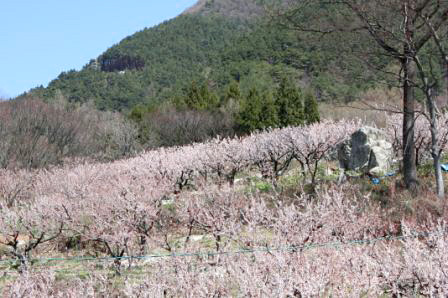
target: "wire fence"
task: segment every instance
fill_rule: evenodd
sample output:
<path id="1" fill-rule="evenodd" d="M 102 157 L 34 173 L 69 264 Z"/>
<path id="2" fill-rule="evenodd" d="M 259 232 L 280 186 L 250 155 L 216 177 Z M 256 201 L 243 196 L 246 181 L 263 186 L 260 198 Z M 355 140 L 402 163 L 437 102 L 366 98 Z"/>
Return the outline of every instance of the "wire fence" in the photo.
<path id="1" fill-rule="evenodd" d="M 407 235 L 396 236 L 392 235 L 388 236 L 369 239 L 338 241 L 297 245 L 273 247 L 265 246 L 248 249 L 244 248 L 233 251 L 218 251 L 196 252 L 183 252 L 160 254 L 155 254 L 136 256 L 127 256 L 115 257 L 111 256 L 103 257 L 82 257 L 84 256 L 71 257 L 37 258 L 28 260 L 35 268 L 32 272 L 54 272 L 67 274 L 74 273 L 80 273 L 90 271 L 102 271 L 111 272 L 111 270 L 100 267 L 89 268 L 84 269 L 78 268 L 62 268 L 54 269 L 46 268 L 44 269 L 38 268 L 38 266 L 49 267 L 57 266 L 62 263 L 83 262 L 101 262 L 133 260 L 145 260 L 161 258 L 196 257 L 210 257 L 222 255 L 231 255 L 280 252 L 299 253 L 308 250 L 319 248 L 336 248 L 351 245 L 362 245 L 373 244 L 377 242 L 388 241 L 396 241 L 417 238 L 440 237 L 445 235 L 447 231 L 429 232 L 417 232 L 413 231 Z M 20 261 L 12 258 L 0 260 L 0 264 L 11 265 Z M 5 270 L 0 270 L 2 274 L 17 273 L 17 271 Z M 138 273 L 144 274 L 145 272 Z"/>

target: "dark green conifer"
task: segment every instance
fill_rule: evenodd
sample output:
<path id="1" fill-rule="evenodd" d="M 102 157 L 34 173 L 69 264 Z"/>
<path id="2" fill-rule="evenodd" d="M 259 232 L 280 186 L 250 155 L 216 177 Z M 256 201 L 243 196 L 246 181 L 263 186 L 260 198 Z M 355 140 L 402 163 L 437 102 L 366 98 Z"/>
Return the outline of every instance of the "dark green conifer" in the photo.
<path id="1" fill-rule="evenodd" d="M 263 96 L 262 101 L 262 105 L 261 112 L 259 118 L 259 129 L 263 129 L 273 127 L 277 127 L 279 126 L 279 122 L 278 111 L 276 104 L 271 94 L 267 93 Z"/>
<path id="2" fill-rule="evenodd" d="M 296 88 L 290 80 L 284 78 L 281 82 L 277 90 L 276 95 L 275 102 L 277 106 L 278 110 L 278 121 L 280 127 L 293 126 L 298 126 L 304 124 L 304 114 L 302 100 L 302 94 L 299 89 Z"/>
<path id="3" fill-rule="evenodd" d="M 231 102 L 239 103 L 241 100 L 241 93 L 239 85 L 236 81 L 234 81 L 229 84 L 229 85 L 226 93 L 224 99 L 224 104 Z"/>
<path id="4" fill-rule="evenodd" d="M 247 99 L 243 102 L 240 110 L 236 117 L 236 122 L 238 127 L 241 132 L 246 133 L 271 127 L 278 127 L 278 113 L 276 104 L 271 94 L 267 93 L 261 96 L 256 88 L 252 88 L 249 92 Z"/>
<path id="5" fill-rule="evenodd" d="M 205 83 L 200 86 L 194 81 L 193 81 L 185 99 L 185 103 L 188 108 L 196 110 L 207 110 L 212 109 L 217 107 L 219 103 L 218 97 L 214 93 L 210 91 L 207 84 Z"/>
<path id="6" fill-rule="evenodd" d="M 236 121 L 238 128 L 241 132 L 248 133 L 255 130 L 260 128 L 259 122 L 262 109 L 262 101 L 260 96 L 258 92 L 254 87 L 249 92 L 249 94 L 245 101 L 242 104 L 240 112 L 237 114 Z"/>
<path id="7" fill-rule="evenodd" d="M 306 124 L 310 124 L 318 122 L 320 122 L 320 117 L 318 108 L 318 104 L 316 98 L 311 92 L 307 92 L 305 95 L 305 101 L 304 105 L 305 105 L 304 109 Z"/>

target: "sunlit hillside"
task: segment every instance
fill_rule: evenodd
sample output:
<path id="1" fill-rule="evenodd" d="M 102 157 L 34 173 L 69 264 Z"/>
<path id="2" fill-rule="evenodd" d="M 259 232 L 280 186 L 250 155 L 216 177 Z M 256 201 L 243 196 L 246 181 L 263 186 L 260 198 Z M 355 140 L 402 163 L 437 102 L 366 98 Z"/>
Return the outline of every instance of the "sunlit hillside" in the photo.
<path id="1" fill-rule="evenodd" d="M 165 148 L 145 153 L 134 158 L 107 163 L 88 163 L 36 171 L 0 171 L 0 193 L 2 213 L 0 217 L 1 269 L 5 274 L 0 284 L 4 296 L 92 295 L 147 296 L 219 295 L 228 296 L 320 296 L 330 294 L 338 296 L 372 296 L 444 293 L 447 242 L 444 205 L 429 194 L 410 204 L 408 200 L 411 195 L 395 183 L 400 177 L 385 178 L 379 185 L 373 184 L 368 177 L 358 177 L 343 183 L 338 183 L 338 165 L 331 156 L 333 148 L 362 125 L 360 121 L 323 122 L 309 126 L 270 130 L 243 138 L 214 140 L 183 147 Z M 398 118 L 391 117 L 387 137 L 398 143 L 395 129 Z M 428 140 L 426 130 L 419 130 L 420 138 Z M 444 138 L 448 137 L 446 122 L 442 131 Z"/>

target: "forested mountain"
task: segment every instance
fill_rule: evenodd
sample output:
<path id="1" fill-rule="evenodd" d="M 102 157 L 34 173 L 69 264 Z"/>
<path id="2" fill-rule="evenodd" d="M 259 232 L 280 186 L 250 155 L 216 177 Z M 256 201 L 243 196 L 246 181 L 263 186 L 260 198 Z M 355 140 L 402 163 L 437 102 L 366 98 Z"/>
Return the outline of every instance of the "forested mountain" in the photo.
<path id="1" fill-rule="evenodd" d="M 364 71 L 353 63 L 347 75 L 347 65 L 340 65 L 339 53 L 336 45 L 329 43 L 325 47 L 305 40 L 295 33 L 277 27 L 269 23 L 257 1 L 227 0 L 216 0 L 212 1 L 201 1 L 182 15 L 152 28 L 147 28 L 128 37 L 110 48 L 97 58 L 92 60 L 79 71 L 63 72 L 45 88 L 41 87 L 31 90 L 32 94 L 49 99 L 61 93 L 71 102 L 81 102 L 93 101 L 99 109 L 128 110 L 139 104 L 154 104 L 184 94 L 193 81 L 205 83 L 221 97 L 229 84 L 233 81 L 239 81 L 242 92 L 247 93 L 252 86 L 262 90 L 274 88 L 283 76 L 289 77 L 298 85 L 311 87 L 320 100 L 349 98 L 365 85 L 357 82 L 358 73 Z"/>
<path id="2" fill-rule="evenodd" d="M 267 1 L 253 0 L 228 0 L 224 1 L 216 0 L 199 0 L 195 5 L 185 11 L 184 14 L 214 15 L 219 15 L 229 17 L 235 17 L 242 18 L 246 19 L 260 16 L 264 14 L 263 4 Z"/>

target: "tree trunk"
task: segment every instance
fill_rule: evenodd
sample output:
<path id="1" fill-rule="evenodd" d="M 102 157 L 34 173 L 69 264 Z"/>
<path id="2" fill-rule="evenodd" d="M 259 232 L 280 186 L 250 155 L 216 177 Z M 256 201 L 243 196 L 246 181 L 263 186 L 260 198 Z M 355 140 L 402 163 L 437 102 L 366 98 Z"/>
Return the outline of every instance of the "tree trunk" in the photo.
<path id="1" fill-rule="evenodd" d="M 405 55 L 405 57 L 402 61 L 402 65 L 404 72 L 403 99 L 403 108 L 404 113 L 403 122 L 403 169 L 404 181 L 407 188 L 413 190 L 417 190 L 418 182 L 416 168 L 416 158 L 415 147 L 414 132 L 415 110 L 415 98 L 412 83 L 415 81 L 416 73 L 415 65 L 409 57 L 411 55 Z"/>
<path id="2" fill-rule="evenodd" d="M 434 173 L 436 182 L 437 194 L 440 199 L 444 199 L 444 182 L 441 169 L 441 165 L 440 160 L 442 151 L 440 147 L 439 140 L 439 135 L 438 124 L 437 105 L 433 93 L 433 89 L 435 85 L 435 82 L 429 83 L 430 80 L 423 67 L 418 57 L 415 57 L 415 61 L 418 71 L 420 77 L 423 83 L 423 89 L 425 94 L 426 100 L 426 104 L 427 110 L 429 114 L 429 118 L 431 138 L 431 155 L 433 159 Z"/>
<path id="3" fill-rule="evenodd" d="M 436 155 L 433 155 L 433 161 L 435 173 L 436 183 L 437 191 L 437 195 L 439 199 L 443 199 L 445 198 L 444 185 L 444 181 L 442 172 L 441 168 L 440 155 Z"/>
<path id="4" fill-rule="evenodd" d="M 443 67 L 444 65 L 444 73 L 445 89 L 446 87 L 445 93 L 445 97 L 444 108 L 447 109 L 448 109 L 448 56 L 447 54 L 444 58 Z"/>
<path id="5" fill-rule="evenodd" d="M 435 102 L 433 98 L 431 88 L 427 87 L 426 93 L 426 98 L 428 109 L 430 116 L 430 121 L 431 143 L 431 154 L 433 159 L 434 171 L 436 181 L 437 195 L 440 199 L 444 199 L 445 196 L 444 191 L 444 182 L 442 173 L 441 168 L 440 158 L 441 152 L 438 142 L 439 142 L 438 137 L 437 119 Z M 427 79 L 425 83 L 428 87 Z"/>

